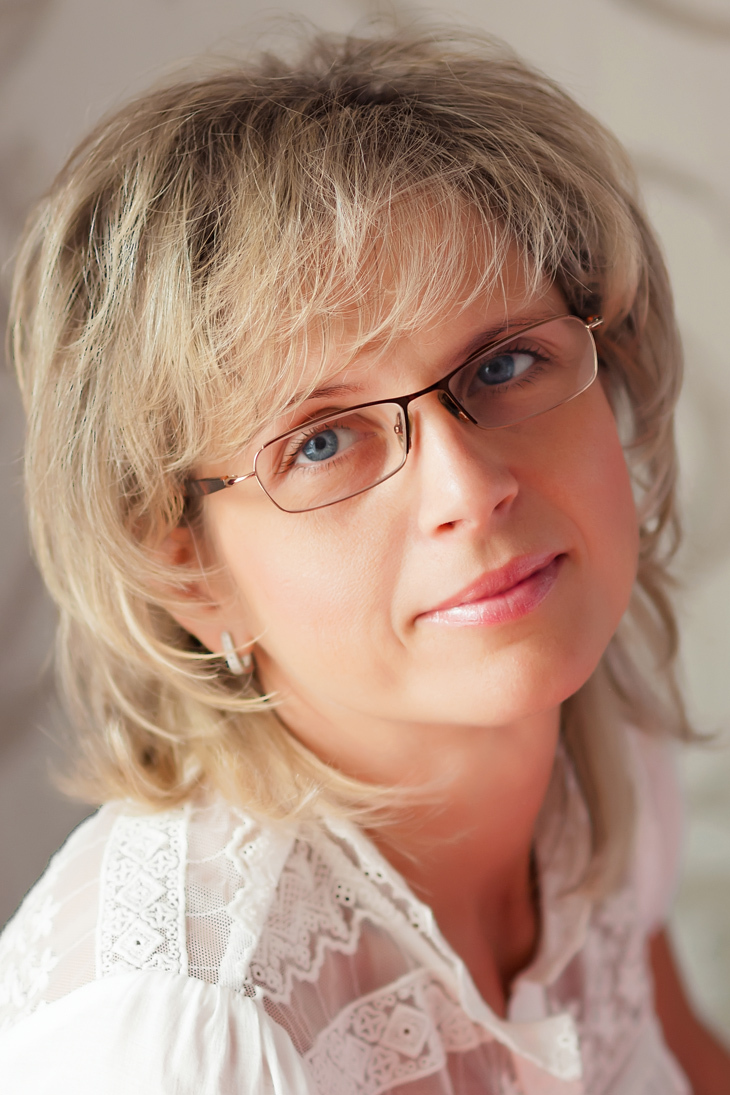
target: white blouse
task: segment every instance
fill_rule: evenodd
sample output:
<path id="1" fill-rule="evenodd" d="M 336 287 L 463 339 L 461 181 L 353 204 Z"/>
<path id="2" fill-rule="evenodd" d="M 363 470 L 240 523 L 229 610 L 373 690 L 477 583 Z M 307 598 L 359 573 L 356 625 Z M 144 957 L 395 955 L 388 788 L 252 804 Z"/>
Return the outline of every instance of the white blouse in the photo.
<path id="1" fill-rule="evenodd" d="M 646 935 L 661 926 L 674 886 L 681 815 L 666 748 L 637 735 L 633 738 L 640 816 L 633 873 L 623 889 L 598 903 L 562 892 L 569 867 L 587 834 L 586 810 L 573 784 L 566 821 L 542 824 L 536 845 L 541 897 L 541 939 L 537 956 L 513 985 L 506 1019 L 499 1018 L 482 999 L 462 961 L 440 934 L 432 914 L 357 827 L 332 819 L 289 825 L 258 819 L 216 798 L 152 816 L 127 803 L 107 805 L 72 834 L 0 938 L 0 1089 L 7 1095 L 427 1095 L 690 1095 L 688 1084 L 665 1046 L 654 1014 L 645 947 Z"/>

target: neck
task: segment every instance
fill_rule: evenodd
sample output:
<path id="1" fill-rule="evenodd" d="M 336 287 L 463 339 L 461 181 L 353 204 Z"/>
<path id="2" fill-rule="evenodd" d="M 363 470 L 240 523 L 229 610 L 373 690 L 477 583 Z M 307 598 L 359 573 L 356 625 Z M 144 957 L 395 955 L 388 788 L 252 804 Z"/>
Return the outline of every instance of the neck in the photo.
<path id="1" fill-rule="evenodd" d="M 385 854 L 419 896 L 431 906 L 440 930 L 465 961 L 483 995 L 495 1011 L 503 1015 L 511 981 L 529 963 L 537 944 L 539 924 L 532 859 L 535 825 L 550 782 L 559 727 L 559 710 L 525 724 L 477 734 L 459 753 L 449 750 L 450 776 L 437 803 L 412 810 L 409 816 L 375 837 Z"/>
<path id="2" fill-rule="evenodd" d="M 381 786 L 401 787 L 414 793 L 410 806 L 393 822 L 370 835 L 418 895 L 431 906 L 442 933 L 466 963 L 485 999 L 499 1013 L 504 1013 L 509 984 L 534 953 L 539 928 L 531 863 L 535 824 L 550 782 L 559 730 L 559 707 L 502 727 L 395 725 L 371 718 L 362 726 L 358 717 L 323 720 L 321 714 L 313 723 L 302 710 L 285 710 L 281 713 L 300 739 L 326 761 L 352 777 Z"/>

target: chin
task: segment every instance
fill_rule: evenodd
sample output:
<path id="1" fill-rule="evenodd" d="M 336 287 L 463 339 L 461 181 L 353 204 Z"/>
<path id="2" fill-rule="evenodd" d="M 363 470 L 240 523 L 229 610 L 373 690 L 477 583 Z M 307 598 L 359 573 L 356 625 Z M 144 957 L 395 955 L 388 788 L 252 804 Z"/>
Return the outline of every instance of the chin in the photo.
<path id="1" fill-rule="evenodd" d="M 593 673 L 603 653 L 603 647 L 594 656 L 568 659 L 540 658 L 521 666 L 511 658 L 500 673 L 498 666 L 487 671 L 477 667 L 468 675 L 463 672 L 434 674 L 424 687 L 419 704 L 425 722 L 447 722 L 476 726 L 514 724 L 554 709 L 580 689 Z"/>

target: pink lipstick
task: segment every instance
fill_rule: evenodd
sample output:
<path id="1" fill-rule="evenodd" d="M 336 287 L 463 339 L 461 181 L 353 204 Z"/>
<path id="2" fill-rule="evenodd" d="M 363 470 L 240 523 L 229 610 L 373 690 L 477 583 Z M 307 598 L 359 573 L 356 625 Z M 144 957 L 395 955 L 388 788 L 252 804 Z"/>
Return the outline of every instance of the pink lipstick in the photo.
<path id="1" fill-rule="evenodd" d="M 457 626 L 475 626 L 496 624 L 516 620 L 537 608 L 552 590 L 565 557 L 563 553 L 550 552 L 523 556 L 514 559 L 504 566 L 489 572 L 451 598 L 419 616 L 418 621 Z"/>

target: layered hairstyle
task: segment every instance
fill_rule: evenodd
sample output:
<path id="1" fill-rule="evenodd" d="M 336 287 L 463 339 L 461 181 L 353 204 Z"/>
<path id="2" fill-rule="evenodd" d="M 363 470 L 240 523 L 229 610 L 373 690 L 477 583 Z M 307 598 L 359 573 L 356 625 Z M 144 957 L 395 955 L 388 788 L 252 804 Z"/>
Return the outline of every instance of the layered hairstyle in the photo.
<path id="1" fill-rule="evenodd" d="M 592 857 L 583 881 L 604 889 L 620 876 L 631 842 L 631 791 L 624 726 L 677 736 L 689 734 L 674 675 L 676 636 L 666 567 L 677 542 L 672 414 L 680 385 L 681 357 L 664 262 L 640 206 L 630 165 L 617 141 L 558 86 L 491 39 L 472 34 L 401 32 L 344 38 L 311 37 L 291 61 L 264 54 L 244 63 L 221 62 L 168 81 L 110 116 L 79 146 L 35 210 L 22 241 L 13 296 L 11 345 L 27 407 L 27 492 L 36 558 L 60 611 L 58 669 L 82 742 L 76 781 L 88 797 L 129 796 L 156 807 L 178 804 L 207 784 L 256 811 L 284 817 L 328 807 L 369 821 L 397 800 L 397 790 L 368 787 L 332 770 L 300 744 L 277 715 L 276 697 L 260 696 L 255 679 L 246 687 L 175 622 L 169 610 L 191 574 L 167 561 L 159 546 L 180 521 L 201 528 L 203 503 L 185 501 L 185 479 L 206 460 L 230 460 L 302 390 L 304 359 L 311 391 L 332 368 L 328 352 L 347 318 L 348 350 L 418 329 L 461 291 L 464 270 L 476 246 L 482 259 L 478 292 L 498 290 L 507 252 L 517 255 L 534 290 L 545 277 L 558 286 L 575 315 L 602 314 L 598 354 L 632 473 L 640 522 L 640 559 L 632 606 L 594 675 L 563 707 L 562 738 L 590 814 Z"/>

